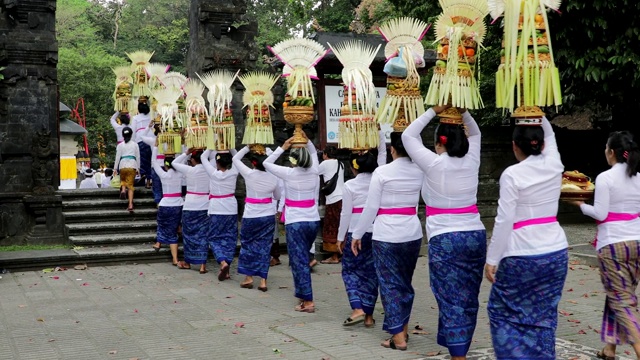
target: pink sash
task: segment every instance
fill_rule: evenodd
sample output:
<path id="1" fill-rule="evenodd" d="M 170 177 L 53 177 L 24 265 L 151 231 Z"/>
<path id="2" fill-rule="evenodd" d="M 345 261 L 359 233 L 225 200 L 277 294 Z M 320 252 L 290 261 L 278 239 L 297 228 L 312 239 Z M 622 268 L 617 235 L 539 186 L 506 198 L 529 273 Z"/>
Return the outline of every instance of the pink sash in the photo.
<path id="1" fill-rule="evenodd" d="M 479 212 L 476 204 L 470 206 L 459 208 L 438 208 L 434 207 L 426 206 L 425 211 L 426 209 L 426 216 L 431 216 L 447 214 L 478 214 Z"/>
<path id="2" fill-rule="evenodd" d="M 181 197 L 181 193 L 170 193 L 168 194 L 163 194 L 163 198 L 164 197 L 170 198 Z"/>
<path id="3" fill-rule="evenodd" d="M 377 213 L 377 215 L 399 215 L 412 216 L 417 214 L 417 211 L 415 207 L 406 207 L 404 208 L 380 208 Z"/>
<path id="4" fill-rule="evenodd" d="M 255 204 L 271 204 L 273 200 L 271 199 L 273 198 L 253 198 L 247 197 L 245 200 L 246 203 Z"/>
<path id="5" fill-rule="evenodd" d="M 640 214 L 622 213 L 617 213 L 609 212 L 606 218 L 602 221 L 597 221 L 596 219 L 596 224 L 598 225 L 609 222 L 620 221 L 630 221 L 638 218 Z M 597 247 L 597 235 L 598 231 L 596 229 L 596 235 L 592 243 L 593 247 Z"/>
<path id="6" fill-rule="evenodd" d="M 117 142 L 118 145 L 124 142 L 124 140 L 122 140 L 120 141 Z"/>
<path id="7" fill-rule="evenodd" d="M 363 213 L 364 208 L 352 208 L 352 214 L 359 214 Z"/>
<path id="8" fill-rule="evenodd" d="M 513 230 L 516 230 L 520 228 L 535 225 L 545 224 L 557 222 L 557 220 L 556 216 L 552 216 L 550 217 L 546 217 L 529 219 L 514 223 L 513 226 Z"/>
<path id="9" fill-rule="evenodd" d="M 234 197 L 234 194 L 216 195 L 210 194 L 209 197 L 209 199 L 218 199 Z"/>
<path id="10" fill-rule="evenodd" d="M 197 192 L 187 191 L 187 194 L 203 196 L 209 195 L 209 193 L 201 192 Z"/>
<path id="11" fill-rule="evenodd" d="M 316 204 L 314 199 L 304 200 L 296 200 L 286 199 L 285 197 L 285 201 L 283 209 L 280 220 L 281 222 L 285 222 L 285 216 L 286 208 L 289 207 L 306 208 L 310 208 L 314 206 Z"/>
<path id="12" fill-rule="evenodd" d="M 158 155 L 157 154 L 156 159 L 165 159 L 165 155 Z"/>

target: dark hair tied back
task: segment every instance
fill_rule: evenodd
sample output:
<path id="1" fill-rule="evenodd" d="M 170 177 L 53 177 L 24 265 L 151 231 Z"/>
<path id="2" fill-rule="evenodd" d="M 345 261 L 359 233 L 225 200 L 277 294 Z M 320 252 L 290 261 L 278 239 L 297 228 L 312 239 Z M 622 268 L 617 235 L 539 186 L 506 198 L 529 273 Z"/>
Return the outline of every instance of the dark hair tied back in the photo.
<path id="1" fill-rule="evenodd" d="M 469 143 L 463 125 L 440 123 L 437 128 L 435 133 L 436 139 L 435 143 L 444 146 L 449 156 L 462 158 L 468 153 L 469 147 Z"/>
<path id="2" fill-rule="evenodd" d="M 231 169 L 232 165 L 232 157 L 230 153 L 218 153 L 216 156 L 216 162 L 218 166 L 226 170 Z"/>
<path id="3" fill-rule="evenodd" d="M 402 133 L 400 132 L 392 132 L 390 135 L 391 142 L 390 146 L 394 148 L 397 155 L 401 157 L 409 157 L 408 153 L 407 153 L 402 141 Z"/>
<path id="4" fill-rule="evenodd" d="M 516 126 L 514 130 L 512 139 L 516 145 L 526 156 L 534 155 L 540 155 L 544 144 L 544 130 L 539 126 Z"/>
<path id="5" fill-rule="evenodd" d="M 377 155 L 373 154 L 370 150 L 362 154 L 352 154 L 351 159 L 351 163 L 352 167 L 358 171 L 358 173 L 371 173 L 378 167 L 377 160 Z M 357 165 L 357 167 L 353 165 Z"/>
<path id="6" fill-rule="evenodd" d="M 617 163 L 627 163 L 627 175 L 630 177 L 635 176 L 640 170 L 640 150 L 631 133 L 627 131 L 619 131 L 611 134 L 607 142 L 608 149 L 613 150 Z"/>

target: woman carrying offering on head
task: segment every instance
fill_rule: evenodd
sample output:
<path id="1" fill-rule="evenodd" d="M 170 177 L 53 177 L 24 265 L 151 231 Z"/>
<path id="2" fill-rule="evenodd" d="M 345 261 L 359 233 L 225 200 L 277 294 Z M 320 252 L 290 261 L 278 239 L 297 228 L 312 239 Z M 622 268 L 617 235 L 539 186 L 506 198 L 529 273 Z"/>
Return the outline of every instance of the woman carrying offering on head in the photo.
<path id="1" fill-rule="evenodd" d="M 380 289 L 380 294 L 385 314 L 383 327 L 392 337 L 382 342 L 382 347 L 406 351 L 408 336 L 407 330 L 415 293 L 411 283 L 423 237 L 420 221 L 417 215 L 417 208 L 424 175 L 419 167 L 411 161 L 405 149 L 399 132 L 392 132 L 391 137 L 391 145 L 390 150 L 393 160 L 390 164 L 378 167 L 373 173 L 370 184 L 366 204 L 358 222 L 352 232 L 351 250 L 357 257 L 363 246 L 363 239 L 373 222 L 372 243 L 372 252 Z"/>
<path id="2" fill-rule="evenodd" d="M 133 135 L 132 129 L 128 127 L 122 128 L 123 142 L 119 144 L 116 149 L 116 158 L 114 166 L 116 173 L 120 175 L 121 184 L 120 193 L 120 199 L 124 199 L 128 197 L 128 211 L 133 213 L 134 181 L 135 177 L 139 170 L 140 164 L 140 155 L 138 145 L 131 140 Z"/>
<path id="3" fill-rule="evenodd" d="M 564 169 L 557 146 L 554 132 L 548 120 L 543 117 L 541 126 L 525 125 L 516 126 L 513 135 L 513 150 L 518 163 L 507 168 L 500 177 L 500 194 L 497 214 L 485 267 L 485 276 L 493 284 L 489 298 L 488 309 L 493 345 L 497 359 L 555 359 L 555 334 L 557 326 L 557 309 L 567 272 L 568 256 L 566 235 L 556 219 Z"/>
<path id="4" fill-rule="evenodd" d="M 207 150 L 203 153 L 203 158 L 211 161 L 203 161 L 203 165 L 209 176 L 209 205 L 208 212 L 210 220 L 210 247 L 220 267 L 217 280 L 222 281 L 230 278 L 230 266 L 234 257 L 237 243 L 238 229 L 238 207 L 235 195 L 238 170 L 232 166 L 232 155 L 228 152 L 218 152 Z M 231 152 L 236 153 L 235 149 Z"/>
<path id="5" fill-rule="evenodd" d="M 342 277 L 352 311 L 351 315 L 343 322 L 344 327 L 363 322 L 366 327 L 373 327 L 375 323 L 373 313 L 378 294 L 378 282 L 373 257 L 371 240 L 373 224 L 372 223 L 363 237 L 357 257 L 351 249 L 352 231 L 357 224 L 366 203 L 373 171 L 378 167 L 386 164 L 386 145 L 384 133 L 380 131 L 379 144 L 376 155 L 376 150 L 361 152 L 351 155 L 351 169 L 356 178 L 345 182 L 343 190 L 343 205 L 340 218 L 340 224 L 338 234 L 338 248 L 342 253 Z"/>
<path id="6" fill-rule="evenodd" d="M 450 106 L 436 106 L 411 123 L 402 136 L 407 152 L 424 173 L 423 199 L 426 205 L 426 232 L 429 239 L 429 264 L 430 286 L 438 303 L 439 315 L 437 340 L 439 345 L 447 347 L 453 360 L 465 359 L 470 346 L 475 328 L 479 306 L 478 296 L 482 280 L 486 251 L 486 232 L 476 205 L 477 195 L 481 137 L 478 125 L 466 110 L 459 111 L 462 115 L 462 124 L 440 123 L 435 132 L 435 153 L 425 147 L 420 134 L 433 118 Z"/>
<path id="7" fill-rule="evenodd" d="M 241 160 L 250 150 L 247 145 L 232 158 L 233 164 L 245 180 L 246 192 L 245 205 L 240 233 L 241 248 L 238 260 L 238 272 L 246 276 L 244 280 L 240 285 L 244 288 L 253 288 L 253 277 L 257 276 L 261 278 L 258 289 L 264 292 L 268 291 L 267 284 L 267 278 L 270 265 L 270 252 L 274 237 L 275 225 L 274 217 L 276 209 L 272 200 L 280 198 L 279 179 L 271 173 L 267 173 L 263 165 L 266 155 L 251 153 L 249 157 L 252 167 L 245 165 Z"/>
<path id="8" fill-rule="evenodd" d="M 605 149 L 605 157 L 611 168 L 597 176 L 593 206 L 580 202 L 575 202 L 584 214 L 595 219 L 598 225 L 595 245 L 600 265 L 600 275 L 606 294 L 601 335 L 602 341 L 607 345 L 597 354 L 598 358 L 614 360 L 617 344 L 630 343 L 635 351 L 636 357 L 640 359 L 640 320 L 638 316 L 636 290 L 640 275 L 640 220 L 637 215 L 640 211 L 640 178 L 637 174 L 640 170 L 640 150 L 631 133 L 625 131 L 612 133 L 609 137 Z"/>
<path id="9" fill-rule="evenodd" d="M 309 250 L 312 246 L 318 233 L 320 219 L 317 206 L 318 182 L 319 182 L 318 171 L 319 163 L 315 147 L 309 139 L 305 147 L 291 149 L 289 159 L 293 167 L 285 167 L 274 164 L 278 157 L 290 148 L 293 140 L 293 136 L 274 151 L 263 163 L 266 170 L 270 173 L 283 180 L 286 198 L 283 213 L 285 220 L 286 239 L 290 265 L 293 276 L 295 288 L 295 295 L 301 302 L 293 309 L 297 311 L 310 313 L 315 312 L 309 262 Z"/>

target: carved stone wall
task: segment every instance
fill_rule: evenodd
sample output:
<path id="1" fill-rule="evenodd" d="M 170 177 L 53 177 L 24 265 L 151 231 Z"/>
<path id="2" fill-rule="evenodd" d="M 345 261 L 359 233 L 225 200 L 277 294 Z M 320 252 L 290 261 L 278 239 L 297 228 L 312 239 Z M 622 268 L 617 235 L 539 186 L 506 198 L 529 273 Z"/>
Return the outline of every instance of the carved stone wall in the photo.
<path id="1" fill-rule="evenodd" d="M 59 182 L 59 170 L 57 70 L 56 71 L 58 49 L 55 31 L 55 18 L 56 0 L 0 0 L 0 66 L 7 68 L 2 71 L 5 80 L 0 80 L 0 244 L 34 242 L 63 242 L 62 228 L 61 200 L 53 193 Z"/>

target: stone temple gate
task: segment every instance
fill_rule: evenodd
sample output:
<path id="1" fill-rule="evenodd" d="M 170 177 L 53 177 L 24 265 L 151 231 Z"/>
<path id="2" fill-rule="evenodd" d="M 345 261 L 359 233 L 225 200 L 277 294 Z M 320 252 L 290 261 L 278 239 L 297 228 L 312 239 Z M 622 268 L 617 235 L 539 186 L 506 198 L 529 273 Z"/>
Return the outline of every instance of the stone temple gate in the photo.
<path id="1" fill-rule="evenodd" d="M 59 184 L 59 104 L 57 72 L 58 46 L 56 39 L 55 24 L 56 0 L 0 0 L 0 67 L 6 67 L 2 72 L 5 80 L 0 80 L 0 245 L 17 244 L 49 244 L 65 242 L 61 197 L 55 191 Z M 253 40 L 257 30 L 257 24 L 246 17 L 246 0 L 192 0 L 190 7 L 190 48 L 187 64 L 190 76 L 217 68 L 246 71 L 254 68 L 258 53 Z M 241 104 L 241 89 L 237 88 L 235 97 L 236 103 Z M 242 118 L 241 109 L 237 107 L 235 117 L 240 122 Z"/>

